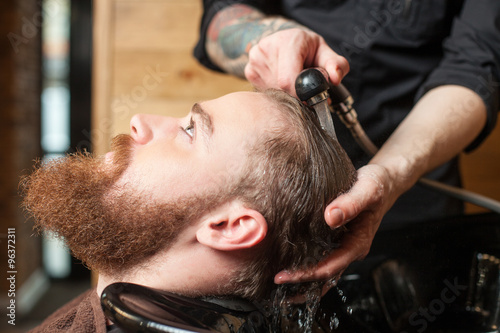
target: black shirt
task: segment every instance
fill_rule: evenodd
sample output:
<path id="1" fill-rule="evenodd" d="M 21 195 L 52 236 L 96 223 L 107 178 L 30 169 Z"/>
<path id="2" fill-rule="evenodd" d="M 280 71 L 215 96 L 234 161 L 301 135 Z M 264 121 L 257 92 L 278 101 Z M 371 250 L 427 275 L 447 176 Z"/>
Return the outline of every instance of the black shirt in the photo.
<path id="1" fill-rule="evenodd" d="M 263 0 L 204 0 L 205 11 L 202 19 L 200 39 L 194 53 L 201 63 L 210 68 L 220 70 L 207 56 L 204 45 L 207 28 L 213 16 L 227 5 L 238 3 L 248 4 L 268 14 L 279 14 L 296 21 L 323 36 L 331 48 L 349 61 L 351 70 L 343 81 L 355 100 L 354 106 L 364 129 L 377 146 L 381 146 L 425 92 L 437 86 L 451 84 L 465 86 L 479 94 L 487 108 L 487 123 L 482 132 L 467 149 L 471 150 L 478 146 L 494 127 L 499 106 L 500 86 L 500 0 L 494 0 L 289 0 L 275 1 Z M 401 197 L 387 216 L 385 220 L 414 220 L 460 213 L 462 208 L 459 202 L 417 186 Z M 356 168 L 366 164 L 369 159 L 356 144 L 343 125 L 336 121 L 335 126 L 340 142 L 351 158 Z M 430 173 L 429 177 L 455 185 L 460 185 L 457 160 L 455 159 Z M 457 105 L 457 113 L 466 111 L 466 106 Z"/>

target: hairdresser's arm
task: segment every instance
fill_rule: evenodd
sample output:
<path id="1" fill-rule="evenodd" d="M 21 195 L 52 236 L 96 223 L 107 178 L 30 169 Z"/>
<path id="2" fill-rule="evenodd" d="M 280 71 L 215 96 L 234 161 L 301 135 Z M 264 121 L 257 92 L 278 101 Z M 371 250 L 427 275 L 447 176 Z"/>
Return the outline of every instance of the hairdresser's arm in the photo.
<path id="1" fill-rule="evenodd" d="M 328 71 L 332 83 L 337 84 L 349 70 L 349 66 L 345 58 L 338 55 L 328 47 L 323 38 L 317 34 L 293 21 L 284 18 L 267 16 L 260 11 L 247 5 L 237 4 L 225 8 L 215 15 L 208 28 L 205 48 L 212 62 L 225 71 L 249 80 L 257 88 L 278 88 L 283 89 L 295 96 L 294 82 L 297 76 L 304 68 L 313 67 L 323 67 Z"/>
<path id="2" fill-rule="evenodd" d="M 382 218 L 398 197 L 416 183 L 421 176 L 459 153 L 479 134 L 486 121 L 486 108 L 482 99 L 472 90 L 459 86 L 449 85 L 432 89 L 424 95 L 407 117 L 369 163 L 358 170 L 358 180 L 350 192 L 339 197 L 328 206 L 325 212 L 327 223 L 333 228 L 338 227 L 348 222 L 349 232 L 343 240 L 341 247 L 325 260 L 313 271 L 291 273 L 281 272 L 276 276 L 275 281 L 280 283 L 331 278 L 342 273 L 351 262 L 362 259 L 367 255 Z"/>

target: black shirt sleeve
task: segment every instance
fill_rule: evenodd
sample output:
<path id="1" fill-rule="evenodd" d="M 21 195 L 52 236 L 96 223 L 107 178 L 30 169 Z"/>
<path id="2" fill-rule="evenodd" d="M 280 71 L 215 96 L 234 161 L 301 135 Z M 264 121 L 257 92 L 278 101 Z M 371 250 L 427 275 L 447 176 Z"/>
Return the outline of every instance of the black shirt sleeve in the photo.
<path id="1" fill-rule="evenodd" d="M 487 109 L 487 124 L 478 137 L 467 147 L 466 151 L 470 151 L 478 146 L 494 128 L 499 108 L 500 83 L 500 0 L 466 0 L 459 16 L 455 19 L 451 33 L 443 45 L 444 56 L 439 65 L 431 74 L 423 85 L 417 98 L 421 97 L 424 93 L 437 86 L 453 84 L 464 86 L 476 92 L 483 100 Z M 467 112 L 467 105 L 457 106 L 457 112 Z"/>
<path id="2" fill-rule="evenodd" d="M 199 39 L 194 49 L 193 54 L 202 65 L 213 70 L 222 71 L 219 67 L 212 63 L 206 51 L 205 46 L 207 30 L 213 18 L 218 12 L 231 5 L 240 4 L 248 5 L 266 13 L 272 12 L 272 8 L 276 7 L 276 2 L 272 1 L 258 0 L 203 0 L 203 13 L 200 25 L 200 32 Z"/>

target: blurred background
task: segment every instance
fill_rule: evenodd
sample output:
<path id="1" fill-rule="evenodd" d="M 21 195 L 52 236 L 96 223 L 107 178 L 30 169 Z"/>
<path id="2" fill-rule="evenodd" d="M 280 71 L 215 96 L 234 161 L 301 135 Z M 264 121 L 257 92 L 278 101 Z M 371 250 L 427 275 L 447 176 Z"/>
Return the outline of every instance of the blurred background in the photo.
<path id="1" fill-rule="evenodd" d="M 214 98 L 233 91 L 253 89 L 247 82 L 207 70 L 197 63 L 191 54 L 198 37 L 198 26 L 202 11 L 201 0 L 42 0 L 1 0 L 0 5 L 0 254 L 0 332 L 24 332 L 38 324 L 57 308 L 90 287 L 93 279 L 91 273 L 68 253 L 63 242 L 50 235 L 36 236 L 32 229 L 32 223 L 19 208 L 18 184 L 20 177 L 30 171 L 34 160 L 55 158 L 76 150 L 87 150 L 100 155 L 108 151 L 110 138 L 119 133 L 128 132 L 130 118 L 136 113 L 155 113 L 182 117 L 196 101 Z M 480 148 L 462 159 L 465 188 L 500 200 L 500 153 L 497 147 L 500 136 L 498 128 Z M 8 293 L 12 286 L 7 278 L 15 270 L 15 326 L 8 324 L 7 307 L 12 298 Z M 15 269 L 8 267 L 8 235 L 14 233 L 16 241 Z M 481 212 L 480 208 L 469 205 L 466 210 L 470 213 Z"/>

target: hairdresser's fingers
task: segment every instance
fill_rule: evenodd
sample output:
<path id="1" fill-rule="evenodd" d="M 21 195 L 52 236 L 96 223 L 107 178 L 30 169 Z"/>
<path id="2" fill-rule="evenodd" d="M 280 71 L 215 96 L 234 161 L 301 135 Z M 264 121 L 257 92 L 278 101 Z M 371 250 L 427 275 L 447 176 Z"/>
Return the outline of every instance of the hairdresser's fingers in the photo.
<path id="1" fill-rule="evenodd" d="M 330 226 L 337 227 L 349 222 L 347 226 L 347 232 L 343 235 L 340 246 L 325 259 L 320 262 L 314 269 L 307 271 L 288 272 L 282 271 L 275 276 L 275 283 L 285 283 L 327 279 L 338 276 L 342 272 L 353 262 L 364 258 L 368 253 L 383 216 L 396 200 L 397 194 L 394 190 L 394 180 L 384 167 L 374 164 L 369 164 L 359 169 L 357 174 L 358 179 L 349 192 L 335 199 L 328 207 L 325 216 Z"/>
<path id="2" fill-rule="evenodd" d="M 279 272 L 275 277 L 275 283 L 279 284 L 288 283 L 294 283 L 317 280 L 338 279 L 343 272 L 352 262 L 363 259 L 368 253 L 372 243 L 375 232 L 372 227 L 374 215 L 370 214 L 362 214 L 359 218 L 350 224 L 350 229 L 343 237 L 341 247 L 332 252 L 329 256 L 320 262 L 316 267 L 311 270 L 304 270 L 292 272 L 284 271 Z"/>
<path id="3" fill-rule="evenodd" d="M 282 89 L 295 96 L 295 82 L 297 75 L 305 68 L 323 66 L 329 73 L 332 83 L 338 84 L 343 77 L 349 70 L 349 64 L 345 58 L 335 53 L 326 43 L 322 37 L 312 31 L 296 28 L 279 31 L 262 39 L 254 46 L 250 49 L 248 62 L 245 68 L 245 77 L 256 87 L 260 89 L 267 88 L 275 88 Z"/>
<path id="4" fill-rule="evenodd" d="M 372 214 L 381 219 L 391 205 L 391 193 L 390 188 L 392 188 L 390 179 L 385 169 L 376 165 L 368 165 L 359 169 L 357 173 L 357 180 L 350 191 L 338 197 L 328 205 L 325 211 L 325 220 L 331 228 L 337 228 L 351 221 L 363 212 Z"/>
<path id="5" fill-rule="evenodd" d="M 280 36 L 281 40 L 285 40 L 287 44 L 282 46 L 279 53 L 277 77 L 277 87 L 285 90 L 295 96 L 295 80 L 298 75 L 304 68 L 315 67 L 321 67 L 326 69 L 329 74 L 331 83 L 338 85 L 342 79 L 349 71 L 349 65 L 346 59 L 333 51 L 321 36 L 309 30 L 297 29 L 290 29 L 280 32 L 285 36 Z"/>
<path id="6" fill-rule="evenodd" d="M 252 85 L 258 89 L 263 89 L 267 88 L 269 83 L 266 81 L 271 71 L 269 67 L 269 62 L 264 51 L 261 48 L 260 44 L 257 44 L 250 49 L 249 54 L 249 60 L 245 67 L 244 72 L 246 78 Z"/>
<path id="7" fill-rule="evenodd" d="M 278 65 L 280 57 L 280 52 L 282 52 L 286 45 L 278 39 L 276 35 L 280 35 L 280 31 L 275 34 L 265 37 L 250 49 L 248 62 L 245 68 L 245 76 L 250 83 L 258 89 L 273 88 L 280 88 L 278 85 Z"/>
<path id="8" fill-rule="evenodd" d="M 305 32 L 300 29 L 290 29 L 277 32 L 260 40 L 257 44 L 250 49 L 248 62 L 245 68 L 245 77 L 256 87 L 260 89 L 269 88 L 283 89 L 293 95 L 295 95 L 294 83 L 297 76 L 303 68 L 304 60 L 309 51 L 306 42 Z"/>
<path id="9" fill-rule="evenodd" d="M 349 64 L 346 58 L 343 57 L 334 52 L 326 43 L 322 37 L 319 41 L 319 45 L 317 49 L 316 56 L 315 65 L 324 68 L 328 72 L 330 80 L 334 85 L 338 85 L 347 73 L 349 72 L 350 68 Z"/>
<path id="10" fill-rule="evenodd" d="M 315 58 L 320 42 L 321 37 L 311 31 L 300 29 L 290 29 L 282 32 L 284 36 L 282 36 L 286 41 L 286 47 L 281 50 L 277 65 L 278 69 L 277 74 L 277 78 L 278 88 L 285 90 L 294 96 L 296 96 L 295 87 L 295 81 L 300 72 L 305 68 L 319 66 L 315 62 Z"/>
<path id="11" fill-rule="evenodd" d="M 334 277 L 347 268 L 352 262 L 363 259 L 368 253 L 382 218 L 394 201 L 392 190 L 392 180 L 385 168 L 372 164 L 370 164 L 359 169 L 357 173 L 357 180 L 349 192 L 335 199 L 327 208 L 325 212 L 325 219 L 331 227 L 338 227 L 349 222 L 347 226 L 348 230 L 342 237 L 341 246 L 325 259 L 320 262 L 317 267 L 310 271 L 286 272 L 279 272 L 275 278 L 276 283 L 280 283 L 327 279 Z"/>

